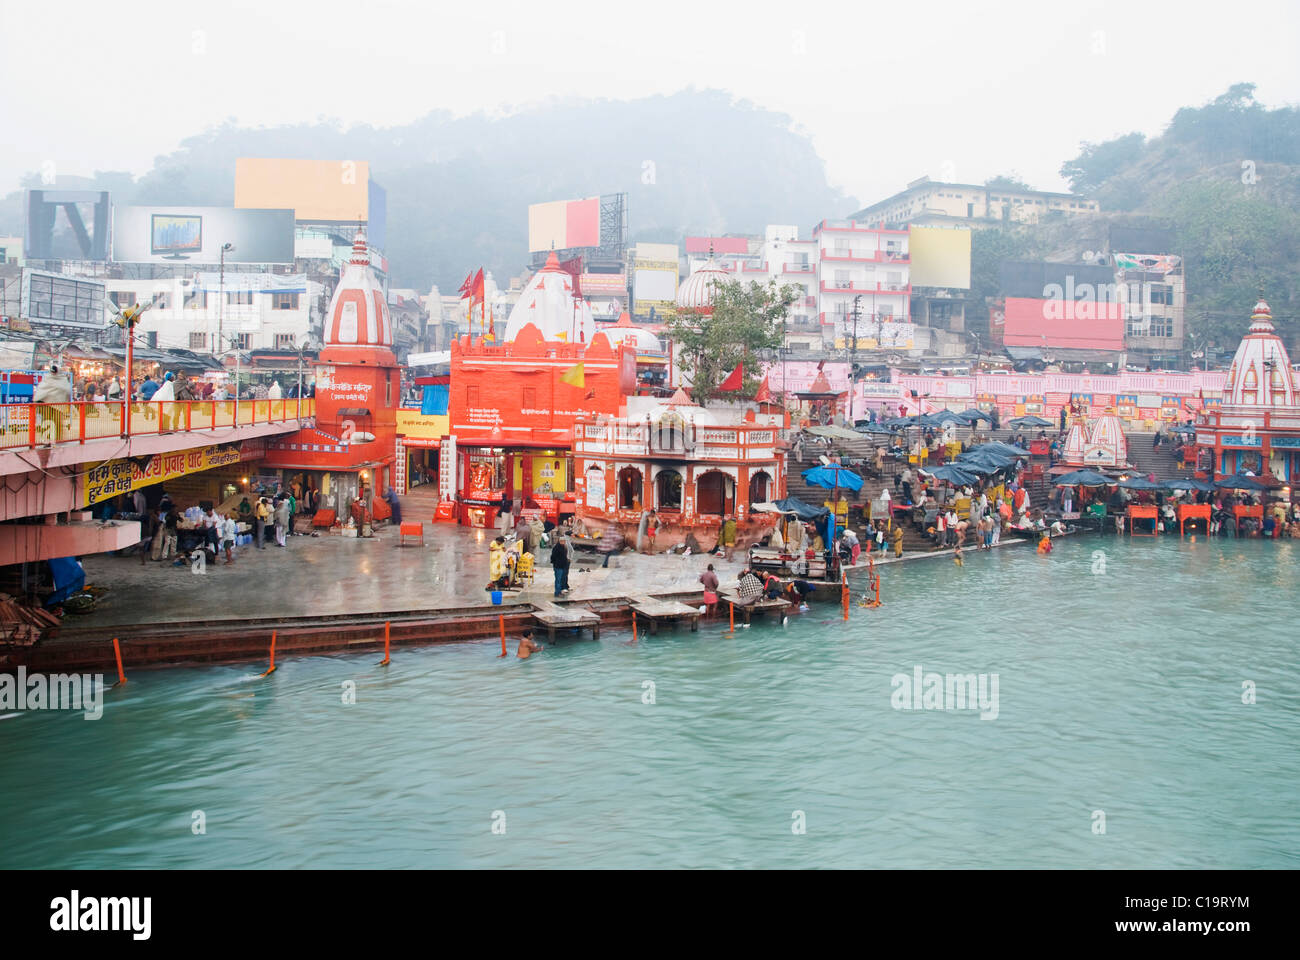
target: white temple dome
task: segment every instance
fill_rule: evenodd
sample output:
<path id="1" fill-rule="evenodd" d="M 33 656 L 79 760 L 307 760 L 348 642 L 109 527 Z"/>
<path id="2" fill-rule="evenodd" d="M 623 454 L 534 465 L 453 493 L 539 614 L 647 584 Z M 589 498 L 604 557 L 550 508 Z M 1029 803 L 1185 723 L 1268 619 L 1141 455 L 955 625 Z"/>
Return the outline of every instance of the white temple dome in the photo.
<path id="1" fill-rule="evenodd" d="M 621 344 L 628 344 L 638 351 L 662 352 L 664 348 L 660 340 L 649 331 L 632 324 L 628 313 L 624 312 L 620 316 L 617 324 L 601 326 L 601 331 L 605 334 L 612 346 L 617 346 Z"/>
<path id="2" fill-rule="evenodd" d="M 1247 407 L 1259 410 L 1297 407 L 1296 391 L 1288 353 L 1281 339 L 1274 330 L 1269 306 L 1261 297 L 1253 310 L 1250 327 L 1237 348 L 1222 393 L 1222 404 L 1226 407 Z"/>
<path id="3" fill-rule="evenodd" d="M 324 337 L 324 346 L 362 346 L 392 348 L 393 338 L 389 309 L 384 294 L 369 265 L 368 248 L 364 231 L 359 228 L 354 238 L 352 256 L 345 266 L 328 308 Z"/>
<path id="4" fill-rule="evenodd" d="M 590 343 L 597 330 L 590 306 L 585 299 L 575 298 L 572 275 L 560 268 L 556 254 L 552 252 L 543 268 L 530 279 L 510 313 L 504 337 L 505 342 L 513 341 L 527 324 L 531 323 L 539 329 L 544 340 L 577 343 Z"/>
<path id="5" fill-rule="evenodd" d="M 711 256 L 706 262 L 684 280 L 677 291 L 676 302 L 678 310 L 688 310 L 706 314 L 712 312 L 715 286 L 729 282 L 732 276 L 720 268 Z"/>

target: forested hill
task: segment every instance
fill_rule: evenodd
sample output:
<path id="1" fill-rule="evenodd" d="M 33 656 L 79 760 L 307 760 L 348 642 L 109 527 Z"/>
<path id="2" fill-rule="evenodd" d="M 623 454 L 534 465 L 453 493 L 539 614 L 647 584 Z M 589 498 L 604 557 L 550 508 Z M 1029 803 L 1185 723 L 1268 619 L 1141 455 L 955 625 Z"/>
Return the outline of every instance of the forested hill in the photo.
<path id="1" fill-rule="evenodd" d="M 115 202 L 232 204 L 235 159 L 242 156 L 368 159 L 374 179 L 386 189 L 388 201 L 387 253 L 396 285 L 427 289 L 433 282 L 453 291 L 471 268 L 484 264 L 500 278 L 517 273 L 526 262 L 527 205 L 533 203 L 624 191 L 628 194 L 629 226 L 632 240 L 679 242 L 685 233 L 760 233 L 767 223 L 793 223 L 804 227 L 852 209 L 856 201 L 828 185 L 824 165 L 807 136 L 795 131 L 789 117 L 737 101 L 721 91 L 690 91 L 629 101 L 554 101 L 497 119 L 480 113 L 459 119 L 438 111 L 400 128 L 342 127 L 328 121 L 258 130 L 226 125 L 188 139 L 137 180 L 123 173 L 101 173 L 92 178 L 61 177 L 56 185 L 65 189 L 111 189 Z M 19 190 L 0 200 L 0 234 L 22 234 L 22 196 Z M 40 186 L 35 175 L 26 186 Z"/>

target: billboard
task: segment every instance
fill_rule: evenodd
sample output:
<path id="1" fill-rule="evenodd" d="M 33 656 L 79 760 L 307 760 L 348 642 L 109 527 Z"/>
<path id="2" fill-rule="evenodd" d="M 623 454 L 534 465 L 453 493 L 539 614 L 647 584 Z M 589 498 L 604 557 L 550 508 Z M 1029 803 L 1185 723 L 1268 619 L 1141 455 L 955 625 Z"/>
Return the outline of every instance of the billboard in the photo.
<path id="1" fill-rule="evenodd" d="M 528 211 L 530 253 L 599 246 L 601 242 L 600 229 L 600 196 L 595 196 L 578 200 L 550 202 L 530 205 Z"/>
<path id="2" fill-rule="evenodd" d="M 969 229 L 953 229 L 911 226 L 909 230 L 910 278 L 911 285 L 965 289 L 970 289 L 971 237 Z"/>
<path id="3" fill-rule="evenodd" d="M 294 258 L 294 214 L 290 209 L 236 209 L 224 207 L 184 206 L 113 206 L 112 260 L 116 262 L 189 263 L 215 264 L 220 262 L 223 243 L 233 245 L 225 254 L 226 263 L 292 263 Z"/>
<path id="4" fill-rule="evenodd" d="M 326 161 L 299 159 L 237 158 L 235 174 L 235 207 L 241 209 L 288 208 L 294 210 L 294 218 L 300 221 L 332 223 L 372 222 L 371 198 L 381 199 L 382 190 L 377 194 L 371 190 L 368 161 Z M 380 247 L 378 238 L 371 238 L 371 242 Z"/>
<path id="5" fill-rule="evenodd" d="M 25 319 L 32 323 L 97 330 L 103 329 L 106 324 L 104 303 L 106 284 L 102 281 L 24 268 L 21 283 L 21 301 Z"/>
<path id="6" fill-rule="evenodd" d="M 653 312 L 656 319 L 662 316 L 671 315 L 675 312 L 678 281 L 678 260 L 646 260 L 638 259 L 633 261 L 633 311 L 637 316 L 648 317 Z"/>
<path id="7" fill-rule="evenodd" d="M 1124 323 L 1123 304 L 1082 300 L 1054 300 L 1023 298 L 1006 298 L 1004 310 L 1003 340 L 1006 346 L 1045 347 L 1118 351 L 1123 349 Z"/>

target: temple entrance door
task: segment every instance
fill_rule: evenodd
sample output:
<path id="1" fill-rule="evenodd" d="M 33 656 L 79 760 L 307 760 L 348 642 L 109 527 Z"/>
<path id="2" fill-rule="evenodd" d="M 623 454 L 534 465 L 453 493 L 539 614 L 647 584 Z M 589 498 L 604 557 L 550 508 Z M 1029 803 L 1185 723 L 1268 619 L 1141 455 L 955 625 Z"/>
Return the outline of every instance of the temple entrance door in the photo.
<path id="1" fill-rule="evenodd" d="M 720 472 L 711 471 L 700 476 L 697 481 L 697 498 L 696 511 L 699 516 L 726 516 L 734 510 L 734 493 L 728 498 L 728 477 Z"/>
<path id="2" fill-rule="evenodd" d="M 521 484 L 522 490 L 521 495 L 522 503 L 527 504 L 533 495 L 533 457 L 530 455 L 526 455 L 521 458 Z"/>

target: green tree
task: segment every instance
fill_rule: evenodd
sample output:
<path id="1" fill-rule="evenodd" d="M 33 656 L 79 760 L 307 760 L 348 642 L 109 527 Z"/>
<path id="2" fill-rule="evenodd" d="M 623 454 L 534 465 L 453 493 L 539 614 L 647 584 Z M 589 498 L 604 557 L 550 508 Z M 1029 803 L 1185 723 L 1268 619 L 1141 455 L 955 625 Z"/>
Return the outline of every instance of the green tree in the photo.
<path id="1" fill-rule="evenodd" d="M 1032 191 L 1034 188 L 1016 174 L 1012 173 L 991 177 L 984 182 L 985 188 L 1012 191 Z"/>
<path id="2" fill-rule="evenodd" d="M 1076 193 L 1092 193 L 1113 177 L 1127 170 L 1140 159 L 1146 142 L 1143 134 L 1135 132 L 1101 143 L 1082 142 L 1080 154 L 1072 160 L 1065 162 L 1059 171 L 1061 176 L 1070 182 L 1071 190 Z"/>
<path id="3" fill-rule="evenodd" d="M 691 380 L 693 397 L 700 402 L 719 396 L 746 399 L 754 398 L 760 381 L 757 375 L 759 353 L 779 348 L 783 342 L 783 322 L 799 291 L 792 285 L 779 285 L 773 279 L 764 286 L 756 282 L 729 281 L 715 284 L 711 316 L 684 310 L 666 323 L 668 336 L 676 343 L 678 363 Z M 744 382 L 740 392 L 720 394 L 717 387 L 741 361 L 744 365 Z"/>
<path id="4" fill-rule="evenodd" d="M 1000 265 L 1005 260 L 1031 259 L 1038 255 L 1028 229 L 1022 226 L 1003 226 L 972 230 L 971 235 L 971 276 L 970 299 L 978 316 L 983 310 L 989 299 L 997 297 L 1000 291 Z M 983 313 L 983 319 L 987 323 L 987 313 Z"/>

